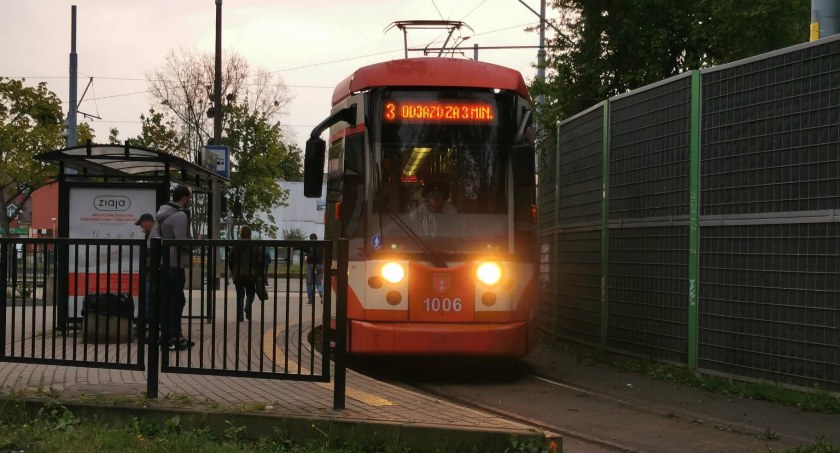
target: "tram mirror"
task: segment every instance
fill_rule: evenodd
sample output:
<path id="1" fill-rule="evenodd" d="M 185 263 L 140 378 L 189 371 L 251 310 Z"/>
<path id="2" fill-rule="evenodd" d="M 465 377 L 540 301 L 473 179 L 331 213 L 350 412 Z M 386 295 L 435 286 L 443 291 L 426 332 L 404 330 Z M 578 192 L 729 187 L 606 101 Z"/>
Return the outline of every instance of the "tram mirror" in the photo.
<path id="1" fill-rule="evenodd" d="M 324 165 L 325 161 L 326 145 L 325 141 L 319 138 L 310 138 L 306 143 L 306 147 L 304 159 L 304 195 L 308 198 L 320 198 L 322 194 Z"/>

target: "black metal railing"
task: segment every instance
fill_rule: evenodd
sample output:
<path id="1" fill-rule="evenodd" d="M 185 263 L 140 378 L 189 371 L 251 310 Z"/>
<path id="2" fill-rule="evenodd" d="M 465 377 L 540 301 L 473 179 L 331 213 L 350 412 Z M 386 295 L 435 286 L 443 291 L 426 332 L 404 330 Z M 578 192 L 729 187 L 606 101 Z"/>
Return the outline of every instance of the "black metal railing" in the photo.
<path id="1" fill-rule="evenodd" d="M 147 397 L 155 398 L 158 394 L 160 372 L 327 382 L 332 379 L 331 360 L 335 359 L 335 408 L 344 408 L 344 356 L 346 333 L 347 241 L 339 241 L 336 255 L 331 241 L 248 241 L 198 240 L 182 241 L 154 239 L 147 244 L 144 240 L 58 239 L 1 238 L 0 243 L 0 361 L 147 371 Z M 321 263 L 322 290 L 313 284 L 311 298 L 306 279 L 311 266 L 318 276 L 313 256 Z M 238 303 L 252 301 L 250 308 Z"/>
<path id="2" fill-rule="evenodd" d="M 57 239 L 48 238 L 0 238 L 0 360 L 29 363 L 39 363 L 86 367 L 145 370 L 145 352 L 142 341 L 137 341 L 138 332 L 132 327 L 136 309 L 140 312 L 139 323 L 145 322 L 142 318 L 144 289 L 142 283 L 147 277 L 145 244 L 142 240 Z"/>

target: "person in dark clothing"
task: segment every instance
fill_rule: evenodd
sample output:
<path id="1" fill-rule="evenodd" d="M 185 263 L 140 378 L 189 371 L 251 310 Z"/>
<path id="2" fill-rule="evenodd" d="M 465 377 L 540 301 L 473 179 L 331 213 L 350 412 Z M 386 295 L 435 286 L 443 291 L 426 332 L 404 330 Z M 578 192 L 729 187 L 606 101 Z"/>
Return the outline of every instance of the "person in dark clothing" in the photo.
<path id="1" fill-rule="evenodd" d="M 310 247 L 306 252 L 305 258 L 307 266 L 307 293 L 308 299 L 307 304 L 313 304 L 314 300 L 314 293 L 316 288 L 322 303 L 323 301 L 323 258 L 323 250 L 319 247 Z M 317 234 L 310 234 L 310 240 L 317 240 Z"/>
<path id="2" fill-rule="evenodd" d="M 265 253 L 260 247 L 248 245 L 235 245 L 230 251 L 228 257 L 228 266 L 231 272 L 236 291 L 237 311 L 237 322 L 243 321 L 243 317 L 252 320 L 252 306 L 257 290 L 257 285 L 263 285 L 263 275 L 265 271 Z M 252 240 L 252 230 L 248 225 L 240 227 L 239 234 L 239 240 Z"/>
<path id="3" fill-rule="evenodd" d="M 171 246 L 168 251 L 169 257 L 167 286 L 168 292 L 168 308 L 165 318 L 161 323 L 169 341 L 169 349 L 177 351 L 194 346 L 194 342 L 190 341 L 183 336 L 181 328 L 182 320 L 182 313 L 186 303 L 184 292 L 186 281 L 186 270 L 191 265 L 192 253 L 190 247 L 178 246 Z M 188 209 L 191 203 L 192 193 L 188 187 L 178 185 L 172 193 L 172 202 L 162 205 L 157 212 L 155 217 L 158 223 L 158 230 L 161 238 L 179 240 L 190 239 L 190 214 Z"/>
<path id="4" fill-rule="evenodd" d="M 144 285 L 144 310 L 147 327 L 151 325 L 151 307 L 154 299 L 152 292 L 151 267 L 150 256 L 147 255 L 147 262 L 143 264 L 146 266 L 146 277 Z M 151 242 L 151 238 L 158 237 L 155 218 L 151 213 L 143 213 L 135 223 L 135 225 L 139 226 L 144 235 L 144 239 L 146 242 L 147 250 L 150 249 Z M 147 335 L 149 333 L 147 328 Z"/>

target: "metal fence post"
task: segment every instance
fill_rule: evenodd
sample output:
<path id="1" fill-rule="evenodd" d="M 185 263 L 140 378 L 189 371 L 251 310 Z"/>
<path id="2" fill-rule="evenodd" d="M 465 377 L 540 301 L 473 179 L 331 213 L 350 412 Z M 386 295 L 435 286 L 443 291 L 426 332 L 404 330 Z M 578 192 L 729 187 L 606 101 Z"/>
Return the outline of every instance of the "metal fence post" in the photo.
<path id="1" fill-rule="evenodd" d="M 5 357 L 6 319 L 7 295 L 7 281 L 8 251 L 7 242 L 0 242 L 0 358 Z"/>
<path id="2" fill-rule="evenodd" d="M 560 235 L 559 230 L 560 222 L 561 200 L 560 192 L 561 184 L 560 178 L 561 172 L 560 144 L 561 138 L 561 121 L 556 122 L 555 160 L 554 209 L 555 208 L 552 236 L 553 240 L 551 277 L 552 281 L 552 297 L 554 308 L 553 330 L 555 334 L 561 331 L 559 325 L 560 311 L 559 282 L 560 256 L 559 249 Z"/>
<path id="3" fill-rule="evenodd" d="M 161 270 L 161 240 L 154 237 L 151 241 L 149 265 L 146 275 L 153 282 L 150 286 L 151 292 L 146 302 L 150 304 L 149 313 L 148 339 L 145 344 L 147 348 L 148 363 L 147 374 L 147 389 L 146 394 L 147 398 L 158 398 L 159 392 L 159 381 L 161 349 L 159 332 L 160 318 Z"/>
<path id="4" fill-rule="evenodd" d="M 688 265 L 689 283 L 688 328 L 687 336 L 688 346 L 688 368 L 695 371 L 697 367 L 698 331 L 698 302 L 699 282 L 698 278 L 699 268 L 699 230 L 700 142 L 701 120 L 701 75 L 699 70 L 693 70 L 692 75 L 690 113 L 691 111 L 690 136 L 690 169 L 689 246 L 689 261 Z"/>
<path id="5" fill-rule="evenodd" d="M 603 101 L 602 126 L 602 144 L 603 148 L 602 161 L 602 201 L 601 224 L 601 273 L 600 296 L 600 349 L 606 349 L 608 333 L 608 301 L 609 237 L 609 166 L 610 132 L 609 101 Z"/>
<path id="6" fill-rule="evenodd" d="M 348 275 L 349 241 L 345 239 L 338 239 L 338 259 L 336 296 L 337 294 L 336 308 L 335 365 L 334 398 L 334 409 L 345 409 L 346 373 L 347 307 L 348 287 Z"/>

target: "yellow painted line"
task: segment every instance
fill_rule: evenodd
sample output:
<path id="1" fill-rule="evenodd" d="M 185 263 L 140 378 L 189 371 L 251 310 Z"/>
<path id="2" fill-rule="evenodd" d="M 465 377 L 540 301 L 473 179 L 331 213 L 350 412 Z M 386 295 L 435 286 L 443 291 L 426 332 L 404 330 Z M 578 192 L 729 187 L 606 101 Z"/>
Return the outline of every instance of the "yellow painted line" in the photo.
<path id="1" fill-rule="evenodd" d="M 346 396 L 372 407 L 393 406 L 394 403 L 384 398 L 347 386 L 345 392 Z M 269 330 L 264 334 L 263 341 L 263 353 L 271 358 L 270 349 L 275 339 L 275 330 Z M 285 367 L 285 355 L 279 346 L 275 346 L 274 353 L 274 361 L 279 366 Z M 302 374 L 312 374 L 310 370 L 306 367 L 289 358 L 289 370 L 290 374 L 294 364 L 294 369 Z M 330 391 L 334 391 L 334 386 L 333 382 L 325 383 L 316 381 L 316 385 Z"/>

